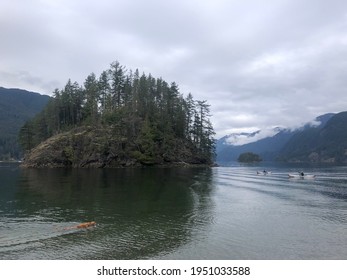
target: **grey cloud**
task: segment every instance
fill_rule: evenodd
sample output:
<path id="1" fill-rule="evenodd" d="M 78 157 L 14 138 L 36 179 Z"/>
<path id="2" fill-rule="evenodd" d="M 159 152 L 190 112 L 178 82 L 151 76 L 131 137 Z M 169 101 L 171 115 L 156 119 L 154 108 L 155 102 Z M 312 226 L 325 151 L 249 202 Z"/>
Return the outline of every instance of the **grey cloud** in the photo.
<path id="1" fill-rule="evenodd" d="M 211 105 L 212 119 L 218 137 L 230 132 L 277 126 L 294 126 L 303 121 L 310 121 L 319 114 L 346 110 L 347 100 L 345 92 L 347 88 L 346 71 L 347 67 L 347 3 L 338 0 L 326 1 L 321 0 L 231 1 L 227 0 L 205 1 L 193 0 L 161 1 L 157 0 L 141 1 L 120 0 L 116 1 L 22 1 L 20 6 L 16 0 L 5 0 L 0 3 L 0 33 L 2 37 L 0 48 L 0 86 L 34 88 L 49 94 L 56 87 L 63 87 L 68 78 L 83 83 L 84 78 L 91 72 L 99 73 L 108 67 L 113 60 L 118 60 L 129 69 L 138 69 L 177 83 L 184 94 L 191 92 L 196 99 L 207 99 Z"/>

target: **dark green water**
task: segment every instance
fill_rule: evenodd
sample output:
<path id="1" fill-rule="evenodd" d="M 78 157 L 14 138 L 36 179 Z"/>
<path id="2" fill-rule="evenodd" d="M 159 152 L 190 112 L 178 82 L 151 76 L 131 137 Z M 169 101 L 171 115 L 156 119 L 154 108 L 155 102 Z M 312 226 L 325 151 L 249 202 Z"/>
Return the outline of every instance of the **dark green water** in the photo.
<path id="1" fill-rule="evenodd" d="M 315 180 L 287 179 L 287 173 L 295 169 L 290 166 L 271 166 L 272 174 L 265 176 L 255 174 L 260 167 L 235 166 L 231 167 L 201 168 L 102 169 L 76 169 L 72 170 L 52 169 L 27 170 L 3 163 L 0 168 L 0 259 L 347 259 L 347 167 L 306 167 L 304 171 L 318 174 Z M 97 221 L 97 227 L 85 230 L 65 229 L 86 221 Z"/>

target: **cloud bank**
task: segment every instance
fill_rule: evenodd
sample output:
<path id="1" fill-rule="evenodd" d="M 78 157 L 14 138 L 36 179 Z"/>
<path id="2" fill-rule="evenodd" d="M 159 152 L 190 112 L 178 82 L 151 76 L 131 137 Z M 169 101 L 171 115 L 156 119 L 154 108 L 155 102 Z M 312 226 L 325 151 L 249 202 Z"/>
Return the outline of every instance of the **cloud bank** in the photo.
<path id="1" fill-rule="evenodd" d="M 62 88 L 69 78 L 82 84 L 87 75 L 94 71 L 97 75 L 103 70 L 107 69 L 112 61 L 117 60 L 129 69 L 138 69 L 157 77 L 163 77 L 167 82 L 175 81 L 184 94 L 192 93 L 195 99 L 207 100 L 211 104 L 212 120 L 218 137 L 234 132 L 264 130 L 277 126 L 286 127 L 299 126 L 321 114 L 347 110 L 347 2 L 336 0 L 329 1 L 315 0 L 231 1 L 227 0 L 199 1 L 119 0 L 81 1 L 39 1 L 2 0 L 0 4 L 0 33 L 2 38 L 0 46 L 0 86 L 22 88 L 50 95 L 55 88 Z"/>

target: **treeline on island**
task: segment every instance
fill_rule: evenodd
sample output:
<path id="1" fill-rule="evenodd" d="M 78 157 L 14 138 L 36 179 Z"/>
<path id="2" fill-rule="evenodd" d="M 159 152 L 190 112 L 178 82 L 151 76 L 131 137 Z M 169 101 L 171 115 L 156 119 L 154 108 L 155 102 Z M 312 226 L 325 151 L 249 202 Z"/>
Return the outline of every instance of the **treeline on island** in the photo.
<path id="1" fill-rule="evenodd" d="M 52 98 L 42 112 L 28 122 L 21 128 L 19 138 L 21 144 L 26 153 L 24 165 L 36 167 L 45 166 L 106 167 L 171 164 L 177 163 L 190 164 L 213 164 L 215 149 L 214 131 L 210 119 L 210 105 L 205 101 L 194 100 L 190 92 L 185 98 L 180 92 L 176 83 L 169 84 L 161 78 L 155 78 L 151 76 L 127 69 L 116 61 L 111 64 L 109 69 L 102 72 L 98 78 L 93 72 L 85 80 L 83 86 L 69 80 L 63 89 L 56 89 Z"/>
<path id="2" fill-rule="evenodd" d="M 262 161 L 261 157 L 257 154 L 250 152 L 246 152 L 239 155 L 238 159 L 239 162 L 247 163 L 251 163 L 258 162 Z"/>

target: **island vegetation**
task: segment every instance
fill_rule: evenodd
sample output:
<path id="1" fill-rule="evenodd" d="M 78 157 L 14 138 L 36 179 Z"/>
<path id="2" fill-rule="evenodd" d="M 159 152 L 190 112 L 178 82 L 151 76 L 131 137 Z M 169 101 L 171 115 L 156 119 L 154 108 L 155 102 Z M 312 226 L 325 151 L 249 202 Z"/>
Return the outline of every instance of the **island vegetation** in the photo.
<path id="1" fill-rule="evenodd" d="M 261 157 L 257 154 L 250 152 L 246 152 L 239 155 L 238 159 L 239 162 L 247 163 L 251 163 L 258 162 L 262 161 Z"/>
<path id="2" fill-rule="evenodd" d="M 150 74 L 140 74 L 138 68 L 134 71 L 127 69 L 116 61 L 111 64 L 109 69 L 102 72 L 98 78 L 93 72 L 85 80 L 83 86 L 69 80 L 63 89 L 56 89 L 52 98 L 42 112 L 29 121 L 21 128 L 19 138 L 22 146 L 26 153 L 23 165 L 29 167 L 64 167 L 68 166 L 77 167 L 109 167 L 180 164 L 188 165 L 197 164 L 211 165 L 214 160 L 215 149 L 214 130 L 210 121 L 210 105 L 205 101 L 194 100 L 190 93 L 185 97 L 180 92 L 177 83 L 169 84 L 161 78 L 155 78 Z"/>

